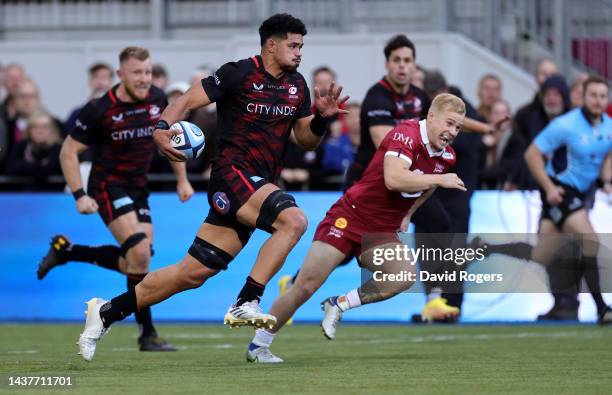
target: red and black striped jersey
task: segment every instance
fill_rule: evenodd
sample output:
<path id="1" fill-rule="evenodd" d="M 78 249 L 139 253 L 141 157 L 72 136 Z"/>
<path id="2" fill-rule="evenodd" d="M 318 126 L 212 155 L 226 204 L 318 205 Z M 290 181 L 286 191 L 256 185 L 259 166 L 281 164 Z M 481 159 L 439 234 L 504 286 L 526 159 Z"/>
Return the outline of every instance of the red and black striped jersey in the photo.
<path id="1" fill-rule="evenodd" d="M 275 182 L 281 171 L 287 144 L 294 122 L 298 119 L 311 115 L 311 102 L 307 84 L 300 72 L 286 73 L 280 78 L 275 78 L 265 70 L 260 55 L 250 58 L 225 64 L 212 75 L 202 80 L 203 87 L 210 100 L 217 103 L 218 126 L 217 133 L 218 156 L 212 165 L 218 168 L 232 166 L 243 169 L 270 182 Z"/>
<path id="2" fill-rule="evenodd" d="M 137 187 L 144 187 L 147 182 L 147 175 L 154 152 L 155 146 L 152 136 L 155 126 L 167 104 L 166 94 L 160 89 L 152 86 L 148 98 L 142 101 L 129 103 L 123 102 L 117 98 L 116 91 L 119 85 L 116 85 L 102 97 L 89 101 L 81 111 L 74 127 L 70 132 L 71 137 L 86 145 L 95 145 L 95 150 L 90 178 L 90 185 L 117 185 Z"/>

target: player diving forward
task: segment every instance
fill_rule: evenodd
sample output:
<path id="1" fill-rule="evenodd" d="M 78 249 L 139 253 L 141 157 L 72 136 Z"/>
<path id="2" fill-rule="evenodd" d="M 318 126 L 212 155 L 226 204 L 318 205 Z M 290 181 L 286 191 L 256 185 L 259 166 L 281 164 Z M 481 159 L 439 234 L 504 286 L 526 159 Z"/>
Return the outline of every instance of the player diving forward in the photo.
<path id="1" fill-rule="evenodd" d="M 433 101 L 426 119 L 419 122 L 411 121 L 398 125 L 385 136 L 360 181 L 353 185 L 331 208 L 316 230 L 313 243 L 294 284 L 276 300 L 269 313 L 277 318 L 276 324 L 270 329 L 258 329 L 247 351 L 247 360 L 251 362 L 268 363 L 279 363 L 284 361 L 271 353 L 269 348 L 276 334 L 301 305 L 305 303 L 323 283 L 336 266 L 351 254 L 360 258 L 361 265 L 368 270 L 381 270 L 389 274 L 415 272 L 414 264 L 399 259 L 387 261 L 384 266 L 375 266 L 373 260 L 374 249 L 394 249 L 402 244 L 397 237 L 397 229 L 406 231 L 412 215 L 437 187 L 466 190 L 462 180 L 454 173 L 446 173 L 456 160 L 455 154 L 450 145 L 458 134 L 465 116 L 465 104 L 456 96 L 444 93 L 437 96 Z M 336 327 L 344 311 L 366 304 L 377 302 L 390 298 L 410 287 L 414 281 L 405 281 L 378 283 L 374 278 L 344 295 L 326 299 L 323 303 L 325 314 L 322 326 L 325 335 L 332 340 L 335 336 Z M 362 245 L 362 237 L 371 231 L 388 236 Z"/>

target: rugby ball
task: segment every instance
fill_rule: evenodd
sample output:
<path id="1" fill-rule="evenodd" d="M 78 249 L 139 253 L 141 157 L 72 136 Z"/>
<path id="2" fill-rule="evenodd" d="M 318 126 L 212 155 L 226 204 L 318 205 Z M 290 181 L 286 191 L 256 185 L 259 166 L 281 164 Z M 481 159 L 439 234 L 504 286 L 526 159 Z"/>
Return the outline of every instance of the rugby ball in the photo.
<path id="1" fill-rule="evenodd" d="M 181 132 L 175 135 L 171 138 L 171 143 L 172 147 L 183 153 L 188 160 L 198 158 L 204 150 L 205 146 L 205 138 L 201 129 L 195 124 L 185 121 L 181 121 L 173 124 L 170 128 L 170 130 L 177 130 Z"/>

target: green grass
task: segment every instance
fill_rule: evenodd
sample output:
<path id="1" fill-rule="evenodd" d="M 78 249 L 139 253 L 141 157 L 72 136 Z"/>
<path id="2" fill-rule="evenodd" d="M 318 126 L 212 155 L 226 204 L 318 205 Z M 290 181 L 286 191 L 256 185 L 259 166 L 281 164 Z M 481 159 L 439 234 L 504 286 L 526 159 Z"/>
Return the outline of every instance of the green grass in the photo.
<path id="1" fill-rule="evenodd" d="M 136 336 L 134 325 L 116 325 L 99 346 L 94 361 L 87 363 L 79 358 L 75 342 L 82 327 L 76 325 L 0 324 L 0 374 L 4 381 L 1 393 L 41 393 L 45 390 L 6 390 L 6 375 L 72 375 L 76 385 L 69 393 L 144 393 L 148 394 L 189 393 L 262 393 L 369 393 L 452 394 L 531 393 L 542 394 L 610 393 L 612 382 L 612 329 L 593 326 L 371 326 L 341 325 L 336 341 L 325 340 L 317 326 L 305 325 L 288 327 L 276 338 L 272 351 L 286 360 L 284 364 L 272 366 L 247 364 L 244 359 L 244 351 L 254 332 L 250 329 L 231 330 L 223 326 L 200 325 L 159 325 L 159 332 L 182 350 L 175 353 L 143 353 L 136 351 Z"/>

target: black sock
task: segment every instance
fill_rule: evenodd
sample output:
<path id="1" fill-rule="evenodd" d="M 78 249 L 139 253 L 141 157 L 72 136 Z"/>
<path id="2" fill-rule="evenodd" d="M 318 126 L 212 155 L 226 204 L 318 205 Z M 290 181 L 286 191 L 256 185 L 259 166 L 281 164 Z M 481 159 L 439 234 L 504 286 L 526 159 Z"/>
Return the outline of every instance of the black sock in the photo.
<path id="1" fill-rule="evenodd" d="M 259 283 L 252 278 L 253 277 L 248 276 L 244 285 L 239 294 L 237 299 L 236 306 L 239 306 L 246 302 L 249 302 L 255 300 L 259 302 L 263 294 L 265 287 L 265 285 Z"/>
<path id="2" fill-rule="evenodd" d="M 119 272 L 119 259 L 121 255 L 121 251 L 119 247 L 113 245 L 91 246 L 72 244 L 62 253 L 62 258 L 68 261 L 75 261 L 92 263 L 98 266 Z"/>
<path id="3" fill-rule="evenodd" d="M 137 310 L 136 294 L 134 288 L 132 288 L 125 293 L 118 296 L 101 306 L 100 311 L 100 316 L 103 322 L 104 327 L 108 328 L 115 322 L 122 320 Z"/>
<path id="4" fill-rule="evenodd" d="M 140 337 L 147 336 L 155 336 L 156 332 L 155 328 L 152 322 L 152 318 L 151 311 L 150 307 L 146 307 L 134 312 L 136 320 L 139 326 L 140 332 Z M 146 275 L 147 274 L 126 274 L 127 278 L 127 284 L 128 290 L 133 290 L 137 284 L 141 282 Z"/>
<path id="5" fill-rule="evenodd" d="M 497 244 L 499 245 L 491 244 L 486 244 L 485 255 L 489 255 L 495 253 L 502 254 L 521 259 L 527 260 L 531 259 L 531 254 L 534 246 L 524 242 L 516 242 L 518 243 Z"/>
<path id="6" fill-rule="evenodd" d="M 581 261 L 582 265 L 582 271 L 585 279 L 588 286 L 593 299 L 597 307 L 598 313 L 602 313 L 607 306 L 605 303 L 601 294 L 601 291 L 599 279 L 599 270 L 596 256 L 583 256 Z"/>

